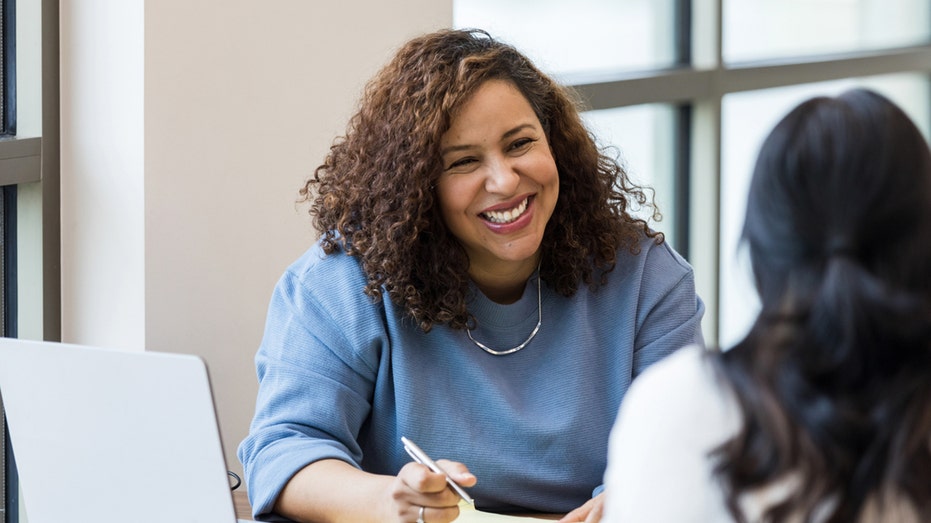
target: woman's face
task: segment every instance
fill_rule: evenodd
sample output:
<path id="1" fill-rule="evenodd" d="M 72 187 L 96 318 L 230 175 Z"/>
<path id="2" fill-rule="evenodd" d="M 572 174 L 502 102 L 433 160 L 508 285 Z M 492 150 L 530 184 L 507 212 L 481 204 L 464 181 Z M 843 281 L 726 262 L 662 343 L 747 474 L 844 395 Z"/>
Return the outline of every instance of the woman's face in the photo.
<path id="1" fill-rule="evenodd" d="M 502 80 L 490 80 L 481 85 L 453 117 L 449 130 L 441 137 L 442 172 L 437 185 L 440 208 L 446 225 L 467 251 L 470 262 L 470 273 L 501 275 L 523 270 L 528 265 L 535 267 L 545 228 L 557 202 L 559 186 L 558 173 L 553 155 L 542 126 L 530 104 L 512 83 Z"/>

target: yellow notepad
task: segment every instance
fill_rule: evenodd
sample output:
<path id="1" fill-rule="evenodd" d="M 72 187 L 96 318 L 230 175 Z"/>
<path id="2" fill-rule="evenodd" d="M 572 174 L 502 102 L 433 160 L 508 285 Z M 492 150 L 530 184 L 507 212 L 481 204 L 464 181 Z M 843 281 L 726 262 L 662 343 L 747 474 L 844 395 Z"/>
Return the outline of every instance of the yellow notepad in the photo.
<path id="1" fill-rule="evenodd" d="M 455 521 L 458 523 L 507 522 L 547 521 L 553 521 L 527 516 L 515 516 L 479 511 L 474 506 L 463 501 L 459 503 L 460 515 Z"/>

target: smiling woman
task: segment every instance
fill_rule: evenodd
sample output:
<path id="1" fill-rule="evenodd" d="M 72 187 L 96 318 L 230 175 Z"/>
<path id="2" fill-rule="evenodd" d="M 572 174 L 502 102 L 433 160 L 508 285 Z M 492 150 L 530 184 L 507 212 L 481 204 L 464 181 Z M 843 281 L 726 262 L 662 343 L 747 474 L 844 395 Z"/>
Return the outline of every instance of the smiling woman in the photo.
<path id="1" fill-rule="evenodd" d="M 459 515 L 459 496 L 447 486 L 447 477 L 409 460 L 400 442 L 403 435 L 417 442 L 473 498 L 479 509 L 506 512 L 568 513 L 567 520 L 598 520 L 603 500 L 600 494 L 609 432 L 619 404 L 632 380 L 647 367 L 685 344 L 701 342 L 700 321 L 704 307 L 696 295 L 691 267 L 663 241 L 663 236 L 629 214 L 629 203 L 648 204 L 643 190 L 631 183 L 623 169 L 599 148 L 578 114 L 576 99 L 513 48 L 478 30 L 444 30 L 410 40 L 366 87 L 359 110 L 301 192 L 323 237 L 286 271 L 272 296 L 264 340 L 256 357 L 260 386 L 256 413 L 249 435 L 239 447 L 255 515 L 317 521 L 451 521 Z"/>

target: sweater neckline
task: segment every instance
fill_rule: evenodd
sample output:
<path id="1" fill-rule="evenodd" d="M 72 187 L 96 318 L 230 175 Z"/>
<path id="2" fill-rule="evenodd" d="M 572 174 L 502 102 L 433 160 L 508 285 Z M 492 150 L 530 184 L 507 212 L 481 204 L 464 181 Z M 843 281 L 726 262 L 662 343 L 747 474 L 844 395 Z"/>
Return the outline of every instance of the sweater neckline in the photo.
<path id="1" fill-rule="evenodd" d="M 536 270 L 527 281 L 521 296 L 517 301 L 509 304 L 500 304 L 487 297 L 474 283 L 470 281 L 470 291 L 469 312 L 475 317 L 479 329 L 493 329 L 512 328 L 520 326 L 528 321 L 536 322 L 538 305 L 536 281 L 540 274 Z M 545 301 L 547 296 L 546 287 L 544 283 L 541 287 L 541 302 Z"/>

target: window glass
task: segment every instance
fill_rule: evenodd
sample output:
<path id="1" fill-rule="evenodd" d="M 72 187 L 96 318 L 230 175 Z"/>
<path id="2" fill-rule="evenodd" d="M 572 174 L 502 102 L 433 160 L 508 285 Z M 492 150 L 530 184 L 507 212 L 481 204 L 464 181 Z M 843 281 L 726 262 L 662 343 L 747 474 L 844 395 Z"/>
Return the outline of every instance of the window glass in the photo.
<path id="1" fill-rule="evenodd" d="M 664 217 L 661 223 L 650 223 L 651 227 L 664 233 L 671 245 L 675 245 L 674 216 L 674 169 L 673 144 L 675 113 L 670 105 L 652 104 L 584 112 L 583 118 L 602 146 L 609 147 L 609 154 L 615 155 L 626 169 L 631 180 L 638 185 L 652 188 L 655 202 Z M 633 214 L 640 218 L 649 219 L 651 213 L 633 208 Z"/>
<path id="2" fill-rule="evenodd" d="M 793 107 L 804 100 L 817 95 L 834 95 L 853 87 L 867 87 L 883 94 L 901 106 L 915 122 L 927 138 L 929 134 L 930 92 L 927 77 L 903 74 L 899 75 L 846 80 L 732 94 L 725 97 L 722 104 L 721 213 L 719 287 L 720 293 L 719 340 L 721 347 L 728 348 L 737 342 L 746 334 L 759 310 L 759 303 L 752 281 L 751 269 L 745 250 L 740 248 L 739 241 L 746 204 L 746 195 L 759 147 L 772 128 Z"/>
<path id="3" fill-rule="evenodd" d="M 723 0 L 723 55 L 726 62 L 753 60 L 780 57 L 885 48 L 925 43 L 931 33 L 931 3 L 926 0 Z"/>
<path id="4" fill-rule="evenodd" d="M 564 78 L 575 74 L 614 72 L 621 70 L 637 70 L 670 65 L 674 62 L 674 0 L 580 0 L 573 2 L 558 0 L 458 0 L 453 3 L 454 26 L 461 28 L 480 28 L 512 44 L 531 58 L 541 69 L 554 76 Z"/>

